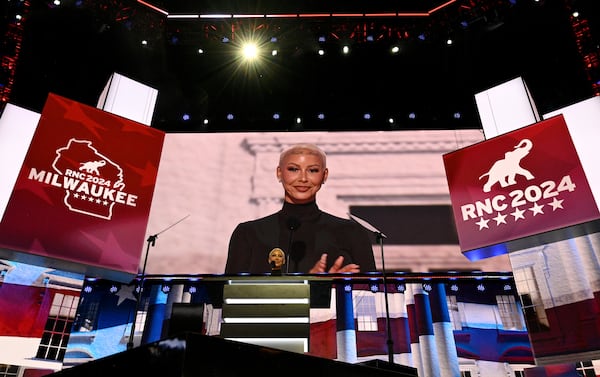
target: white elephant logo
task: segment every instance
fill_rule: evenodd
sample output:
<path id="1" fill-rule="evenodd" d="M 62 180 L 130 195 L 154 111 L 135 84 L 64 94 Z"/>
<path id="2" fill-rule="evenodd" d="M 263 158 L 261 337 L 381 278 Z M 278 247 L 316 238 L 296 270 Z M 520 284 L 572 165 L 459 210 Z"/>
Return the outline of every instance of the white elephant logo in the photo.
<path id="1" fill-rule="evenodd" d="M 520 162 L 530 151 L 533 145 L 530 139 L 523 139 L 515 146 L 513 150 L 506 152 L 504 158 L 497 161 L 493 164 L 489 171 L 480 176 L 479 180 L 488 175 L 488 179 L 483 188 L 483 192 L 490 192 L 492 187 L 496 183 L 500 183 L 501 188 L 516 184 L 516 180 L 515 179 L 517 174 L 524 176 L 528 180 L 536 178 L 527 170 L 520 166 Z"/>

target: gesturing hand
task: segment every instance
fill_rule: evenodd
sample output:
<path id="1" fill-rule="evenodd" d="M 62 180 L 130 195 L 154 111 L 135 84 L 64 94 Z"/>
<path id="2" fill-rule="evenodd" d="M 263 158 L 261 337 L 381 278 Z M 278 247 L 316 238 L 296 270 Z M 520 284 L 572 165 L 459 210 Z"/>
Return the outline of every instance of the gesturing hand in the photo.
<path id="1" fill-rule="evenodd" d="M 326 272 L 331 273 L 348 273 L 346 272 L 356 273 L 360 272 L 360 266 L 356 264 L 352 263 L 343 266 L 344 260 L 344 256 L 339 256 L 335 261 L 331 268 Z M 323 253 L 320 258 L 315 264 L 308 272 L 312 274 L 320 273 L 324 273 L 327 265 L 327 254 Z"/>

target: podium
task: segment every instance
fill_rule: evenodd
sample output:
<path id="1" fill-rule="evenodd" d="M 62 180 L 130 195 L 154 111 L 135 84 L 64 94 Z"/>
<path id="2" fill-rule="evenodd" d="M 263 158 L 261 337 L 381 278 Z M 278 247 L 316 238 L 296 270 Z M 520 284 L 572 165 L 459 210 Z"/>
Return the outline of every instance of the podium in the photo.
<path id="1" fill-rule="evenodd" d="M 266 279 L 243 279 L 229 280 L 223 287 L 223 297 L 221 333 L 222 338 L 295 352 L 302 353 L 308 352 L 310 328 L 310 299 L 311 291 L 309 281 L 304 279 L 291 277 L 270 277 Z"/>

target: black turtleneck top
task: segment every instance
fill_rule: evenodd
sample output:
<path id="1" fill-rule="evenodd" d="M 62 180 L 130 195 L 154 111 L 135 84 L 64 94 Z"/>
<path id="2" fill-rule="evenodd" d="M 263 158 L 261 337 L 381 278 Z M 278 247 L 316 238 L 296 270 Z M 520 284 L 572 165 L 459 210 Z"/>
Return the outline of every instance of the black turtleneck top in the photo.
<path id="1" fill-rule="evenodd" d="M 283 272 L 292 272 L 307 273 L 313 267 L 323 253 L 328 253 L 326 272 L 340 255 L 344 256 L 344 264 L 355 263 L 359 265 L 361 272 L 371 272 L 376 270 L 371 239 L 367 230 L 352 220 L 337 217 L 320 210 L 315 202 L 298 205 L 285 202 L 281 210 L 265 217 L 241 223 L 234 230 L 230 239 L 225 274 L 249 273 L 260 274 L 272 272 L 268 259 L 269 252 L 274 248 L 281 248 L 286 253 L 286 264 L 282 266 Z"/>

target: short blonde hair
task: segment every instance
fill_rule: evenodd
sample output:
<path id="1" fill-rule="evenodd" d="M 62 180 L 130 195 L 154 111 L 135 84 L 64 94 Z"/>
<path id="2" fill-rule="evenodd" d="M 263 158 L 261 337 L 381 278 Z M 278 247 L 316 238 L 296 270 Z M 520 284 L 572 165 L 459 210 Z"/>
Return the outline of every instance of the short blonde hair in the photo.
<path id="1" fill-rule="evenodd" d="M 326 166 L 326 155 L 324 151 L 315 144 L 309 143 L 301 143 L 290 146 L 281 152 L 279 162 L 279 166 L 281 166 L 285 158 L 291 154 L 310 154 L 319 156 L 323 164 L 323 168 L 327 167 Z"/>

